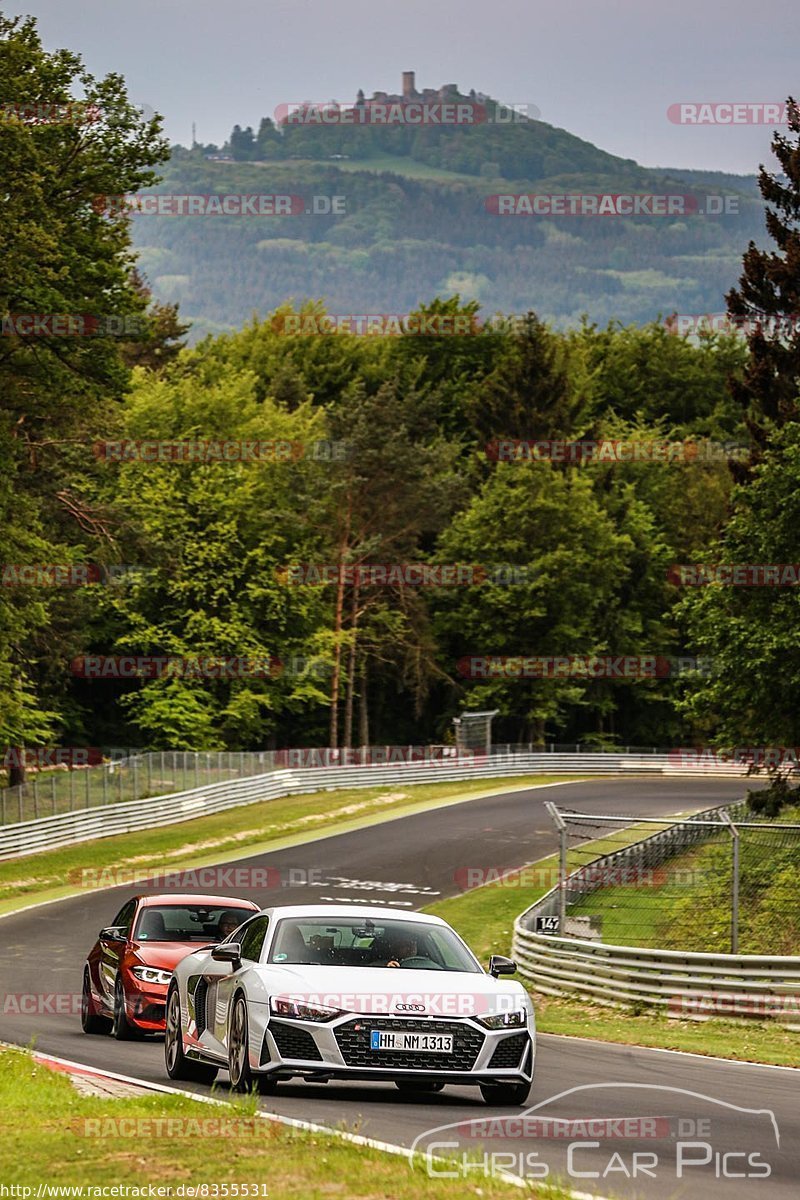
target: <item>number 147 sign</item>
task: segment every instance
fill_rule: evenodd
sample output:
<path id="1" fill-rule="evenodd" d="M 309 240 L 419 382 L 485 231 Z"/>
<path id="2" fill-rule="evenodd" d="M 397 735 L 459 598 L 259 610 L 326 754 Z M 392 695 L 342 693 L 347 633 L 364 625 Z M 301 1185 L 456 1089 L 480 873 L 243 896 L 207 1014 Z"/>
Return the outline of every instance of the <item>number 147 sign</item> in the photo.
<path id="1" fill-rule="evenodd" d="M 557 935 L 559 932 L 559 915 L 546 915 L 544 916 L 536 916 L 536 926 L 535 933 Z"/>

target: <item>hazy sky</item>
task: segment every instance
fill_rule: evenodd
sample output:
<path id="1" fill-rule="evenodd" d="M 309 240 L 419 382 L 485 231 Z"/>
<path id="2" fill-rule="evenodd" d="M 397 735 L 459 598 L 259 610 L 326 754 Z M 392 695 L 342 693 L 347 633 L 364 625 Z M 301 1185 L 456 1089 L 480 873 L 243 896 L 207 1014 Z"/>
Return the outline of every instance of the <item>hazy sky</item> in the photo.
<path id="1" fill-rule="evenodd" d="M 673 0 L 664 4 L 639 0 L 419 0 L 344 0 L 134 0 L 5 0 L 3 12 L 36 15 L 46 48 L 67 47 L 80 52 L 94 75 L 119 70 L 128 80 L 131 98 L 164 114 L 167 137 L 188 145 L 194 120 L 199 141 L 223 143 L 235 123 L 256 125 L 279 104 L 303 100 L 352 100 L 356 89 L 399 91 L 402 70 L 415 69 L 418 88 L 456 82 L 464 92 L 473 86 L 509 103 L 535 103 L 545 121 L 573 132 L 607 150 L 649 166 L 677 166 L 752 172 L 769 157 L 769 126 L 690 127 L 670 123 L 665 112 L 671 103 L 686 101 L 778 101 L 798 92 L 798 48 L 800 44 L 799 0 Z"/>

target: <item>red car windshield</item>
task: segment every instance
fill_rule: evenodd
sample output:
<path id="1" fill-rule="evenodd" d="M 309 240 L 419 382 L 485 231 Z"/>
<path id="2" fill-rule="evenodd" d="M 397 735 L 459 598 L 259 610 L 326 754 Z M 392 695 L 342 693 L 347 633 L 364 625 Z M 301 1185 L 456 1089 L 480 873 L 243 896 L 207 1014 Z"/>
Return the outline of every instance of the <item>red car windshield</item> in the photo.
<path id="1" fill-rule="evenodd" d="M 133 939 L 142 942 L 199 942 L 206 943 L 224 938 L 252 915 L 253 910 L 226 906 L 184 905 L 149 905 L 141 907 L 133 934 Z"/>

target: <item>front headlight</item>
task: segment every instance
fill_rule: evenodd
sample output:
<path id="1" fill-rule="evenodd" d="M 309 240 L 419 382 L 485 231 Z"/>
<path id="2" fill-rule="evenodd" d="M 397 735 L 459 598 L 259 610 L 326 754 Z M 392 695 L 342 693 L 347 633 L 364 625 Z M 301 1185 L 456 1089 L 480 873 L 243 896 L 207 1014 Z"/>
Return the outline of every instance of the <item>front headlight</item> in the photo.
<path id="1" fill-rule="evenodd" d="M 270 1001 L 270 1009 L 273 1015 L 297 1019 L 322 1022 L 329 1021 L 341 1014 L 343 1010 L 322 1005 L 305 1003 L 286 998 L 273 997 Z"/>
<path id="2" fill-rule="evenodd" d="M 479 1023 L 490 1029 L 515 1028 L 524 1027 L 527 1023 L 527 1014 L 521 1010 L 507 1011 L 478 1018 Z"/>
<path id="3" fill-rule="evenodd" d="M 133 975 L 138 979 L 146 983 L 168 985 L 172 978 L 172 972 L 151 967 L 143 966 L 133 966 L 131 969 Z"/>

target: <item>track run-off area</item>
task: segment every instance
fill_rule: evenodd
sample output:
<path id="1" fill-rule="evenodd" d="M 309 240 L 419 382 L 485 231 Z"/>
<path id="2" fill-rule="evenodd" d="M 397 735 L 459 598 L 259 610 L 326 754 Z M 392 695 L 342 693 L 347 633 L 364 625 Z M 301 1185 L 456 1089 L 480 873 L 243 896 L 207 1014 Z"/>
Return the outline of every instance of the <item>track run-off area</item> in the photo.
<path id="1" fill-rule="evenodd" d="M 558 1178 L 578 1192 L 624 1197 L 794 1200 L 800 1193 L 800 1071 L 551 1035 L 538 1035 L 535 1079 L 526 1108 L 502 1109 L 486 1107 L 477 1089 L 449 1086 L 438 1094 L 411 1096 L 386 1083 L 285 1083 L 259 1103 L 263 1110 L 333 1128 L 348 1128 L 385 1143 L 456 1156 L 452 1166 L 429 1169 L 463 1171 L 463 1153 L 473 1161 L 463 1177 L 472 1195 L 484 1172 L 499 1169 L 553 1182 Z M 468 800 L 236 861 L 236 868 L 263 867 L 271 887 L 215 887 L 203 890 L 248 897 L 265 907 L 282 903 L 333 901 L 401 906 L 410 911 L 459 892 L 465 868 L 508 871 L 533 862 L 557 850 L 557 836 L 543 805 L 548 800 L 589 812 L 655 816 L 691 812 L 740 798 L 746 789 L 744 780 L 634 776 L 542 786 Z M 0 1038 L 66 1059 L 150 1082 L 168 1085 L 160 1037 L 128 1043 L 82 1033 L 78 1011 L 83 964 L 101 926 L 108 925 L 126 898 L 144 890 L 141 885 L 98 890 L 30 908 L 0 919 L 0 992 L 7 997 L 75 997 L 75 1004 L 8 1005 L 0 1013 Z M 545 1118 L 572 1122 L 569 1136 L 546 1136 Z M 216 1086 L 219 1096 L 228 1095 L 224 1071 Z M 185 1085 L 188 1091 L 207 1092 L 201 1085 Z"/>

